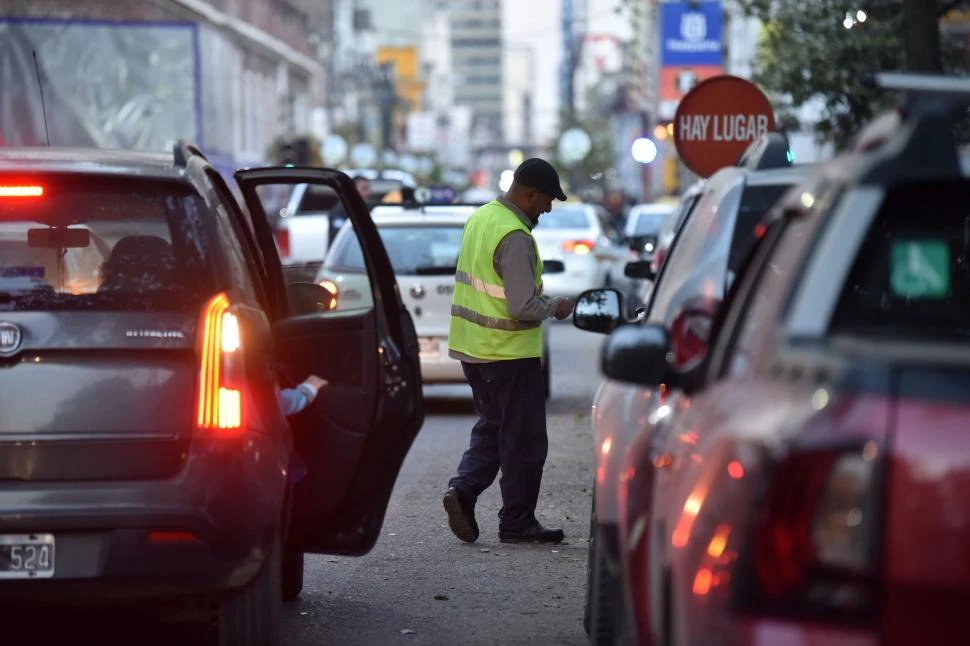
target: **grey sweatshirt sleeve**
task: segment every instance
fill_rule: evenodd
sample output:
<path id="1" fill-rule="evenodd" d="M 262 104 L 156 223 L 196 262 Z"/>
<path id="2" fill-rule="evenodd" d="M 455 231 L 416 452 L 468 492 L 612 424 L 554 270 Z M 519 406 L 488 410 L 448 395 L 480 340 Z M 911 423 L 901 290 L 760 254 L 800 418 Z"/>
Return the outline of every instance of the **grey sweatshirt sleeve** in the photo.
<path id="1" fill-rule="evenodd" d="M 494 260 L 495 270 L 503 279 L 509 313 L 514 319 L 528 321 L 544 320 L 553 316 L 555 311 L 555 301 L 549 297 L 534 294 L 535 267 L 537 261 L 535 247 L 531 238 L 525 232 L 512 232 L 503 239 L 496 249 Z"/>

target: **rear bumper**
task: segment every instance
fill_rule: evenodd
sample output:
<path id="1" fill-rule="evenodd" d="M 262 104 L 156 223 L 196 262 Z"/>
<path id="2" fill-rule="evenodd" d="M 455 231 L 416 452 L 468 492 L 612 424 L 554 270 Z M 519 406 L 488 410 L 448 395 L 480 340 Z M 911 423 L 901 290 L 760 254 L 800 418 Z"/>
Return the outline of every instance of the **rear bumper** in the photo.
<path id="1" fill-rule="evenodd" d="M 194 441 L 183 470 L 174 478 L 154 481 L 17 483 L 0 485 L 0 534 L 48 533 L 55 535 L 54 577 L 38 579 L 0 579 L 0 601 L 53 602 L 114 600 L 135 601 L 151 598 L 222 593 L 244 585 L 259 571 L 270 543 L 281 522 L 290 450 L 286 442 L 263 435 L 230 441 Z"/>
<path id="2" fill-rule="evenodd" d="M 426 357 L 421 359 L 422 382 L 426 384 L 451 383 L 465 383 L 467 380 L 462 369 L 461 362 L 449 357 L 445 354 L 435 358 L 430 358 Z"/>

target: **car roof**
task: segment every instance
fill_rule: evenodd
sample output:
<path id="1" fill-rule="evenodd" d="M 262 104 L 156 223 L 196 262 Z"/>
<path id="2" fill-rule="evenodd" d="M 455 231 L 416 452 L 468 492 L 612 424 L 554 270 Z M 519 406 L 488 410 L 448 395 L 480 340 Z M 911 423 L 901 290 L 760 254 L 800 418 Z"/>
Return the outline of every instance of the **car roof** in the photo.
<path id="1" fill-rule="evenodd" d="M 172 153 L 127 151 L 111 149 L 91 148 L 4 147 L 0 147 L 0 171 L 37 172 L 57 172 L 126 175 L 164 179 L 180 179 L 185 177 L 185 169 L 175 164 Z"/>
<path id="2" fill-rule="evenodd" d="M 666 214 L 676 209 L 677 203 L 663 203 L 661 204 L 655 203 L 649 204 L 638 204 L 631 207 L 630 212 L 631 215 L 635 213 L 651 213 Z"/>
<path id="3" fill-rule="evenodd" d="M 416 182 L 413 175 L 405 171 L 397 169 L 360 169 L 349 168 L 340 170 L 352 178 L 359 176 L 365 177 L 369 180 L 378 180 L 376 179 L 401 181 L 405 186 L 416 187 Z"/>
<path id="4" fill-rule="evenodd" d="M 787 184 L 796 184 L 806 177 L 812 172 L 818 168 L 819 164 L 799 164 L 777 169 L 753 171 L 748 171 L 747 184 L 755 186 Z"/>
<path id="5" fill-rule="evenodd" d="M 443 206 L 403 207 L 392 207 L 376 206 L 371 214 L 372 219 L 377 226 L 388 225 L 394 226 L 411 224 L 418 225 L 455 225 L 462 226 L 476 209 L 471 206 Z"/>

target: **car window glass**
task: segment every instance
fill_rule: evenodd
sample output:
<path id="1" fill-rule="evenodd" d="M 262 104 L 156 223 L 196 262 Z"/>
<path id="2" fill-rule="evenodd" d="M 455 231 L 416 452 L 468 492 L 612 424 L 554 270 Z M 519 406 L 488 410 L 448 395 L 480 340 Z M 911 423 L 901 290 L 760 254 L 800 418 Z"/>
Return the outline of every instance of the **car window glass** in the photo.
<path id="1" fill-rule="evenodd" d="M 666 214 L 654 212 L 652 213 L 643 212 L 637 216 L 633 232 L 634 235 L 656 234 L 660 229 L 665 220 Z"/>
<path id="2" fill-rule="evenodd" d="M 336 193 L 331 187 L 322 185 L 308 185 L 305 190 L 294 215 L 296 216 L 305 215 L 316 215 L 322 213 L 328 213 L 337 209 L 342 210 L 342 204 Z"/>
<path id="3" fill-rule="evenodd" d="M 657 276 L 654 287 L 650 294 L 650 303 L 647 307 L 647 320 L 664 322 L 667 306 L 673 298 L 676 288 L 680 286 L 680 282 L 667 278 L 674 275 L 678 271 L 684 271 L 689 268 L 692 261 L 686 254 L 680 255 L 680 248 L 687 236 L 687 232 L 693 227 L 689 226 L 697 207 L 703 204 L 704 193 L 689 202 L 690 207 L 684 212 L 682 225 L 674 233 L 674 237 L 667 252 L 669 259 L 660 265 L 660 272 Z M 684 259 L 673 262 L 674 255 Z"/>
<path id="4" fill-rule="evenodd" d="M 770 185 L 748 185 L 742 193 L 732 237 L 728 265 L 729 271 L 736 272 L 742 261 L 748 254 L 756 239 L 755 234 L 755 227 L 759 224 L 770 209 L 790 187 L 790 184 L 774 184 Z"/>
<path id="5" fill-rule="evenodd" d="M 558 207 L 545 214 L 541 215 L 535 229 L 588 229 L 591 225 L 586 209 L 582 207 Z"/>
<path id="6" fill-rule="evenodd" d="M 814 231 L 814 219 L 807 217 L 797 217 L 788 221 L 777 244 L 773 245 L 768 258 L 759 266 L 754 286 L 745 302 L 734 344 L 727 358 L 730 373 L 735 376 L 746 377 L 760 369 L 775 340 L 774 332 L 780 313 Z"/>
<path id="7" fill-rule="evenodd" d="M 209 228 L 209 210 L 200 196 L 182 182 L 156 182 L 116 177 L 46 175 L 43 181 L 43 193 L 35 197 L 0 198 L 0 310 L 95 310 L 178 311 L 197 308 L 214 289 L 207 253 L 216 242 Z"/>
<path id="8" fill-rule="evenodd" d="M 675 244 L 670 249 L 669 256 L 665 261 L 653 295 L 649 313 L 651 319 L 662 322 L 669 315 L 669 310 L 685 279 L 689 276 L 705 246 L 709 232 L 717 216 L 720 191 L 709 191 L 697 203 L 683 227 L 677 235 Z M 740 191 L 740 185 L 733 190 Z"/>
<path id="9" fill-rule="evenodd" d="M 857 256 L 841 294 L 831 323 L 831 332 L 895 338 L 965 340 L 970 338 L 970 185 L 967 180 L 941 182 L 917 182 L 898 187 L 889 192 Z"/>

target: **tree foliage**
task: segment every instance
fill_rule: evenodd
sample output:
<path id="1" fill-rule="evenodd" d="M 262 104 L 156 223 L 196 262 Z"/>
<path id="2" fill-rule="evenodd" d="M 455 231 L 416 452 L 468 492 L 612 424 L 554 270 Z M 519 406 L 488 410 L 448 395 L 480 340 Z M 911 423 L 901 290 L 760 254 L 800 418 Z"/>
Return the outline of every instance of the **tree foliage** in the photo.
<path id="1" fill-rule="evenodd" d="M 896 103 L 897 97 L 866 85 L 866 78 L 873 72 L 907 70 L 906 29 L 914 28 L 903 20 L 904 6 L 912 2 L 935 3 L 937 15 L 969 3 L 950 0 L 810 0 L 738 0 L 744 12 L 763 21 L 763 30 L 753 80 L 771 95 L 778 109 L 780 122 L 787 127 L 798 127 L 797 110 L 807 104 L 818 102 L 822 108 L 821 118 L 813 125 L 820 141 L 832 141 L 839 147 L 876 115 Z M 922 60 L 940 60 L 946 73 L 966 73 L 969 68 L 965 42 L 944 35 L 940 42 L 940 51 L 920 52 Z M 847 28 L 847 16 L 865 18 Z"/>

